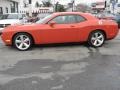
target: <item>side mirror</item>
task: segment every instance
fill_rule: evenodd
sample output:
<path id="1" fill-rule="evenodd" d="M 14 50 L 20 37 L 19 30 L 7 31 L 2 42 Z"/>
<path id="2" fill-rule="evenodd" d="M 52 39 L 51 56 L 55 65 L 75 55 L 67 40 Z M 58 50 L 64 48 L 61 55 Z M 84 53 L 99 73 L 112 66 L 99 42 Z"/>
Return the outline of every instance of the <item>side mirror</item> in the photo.
<path id="1" fill-rule="evenodd" d="M 57 22 L 53 21 L 49 23 L 49 24 L 52 28 L 56 23 Z"/>

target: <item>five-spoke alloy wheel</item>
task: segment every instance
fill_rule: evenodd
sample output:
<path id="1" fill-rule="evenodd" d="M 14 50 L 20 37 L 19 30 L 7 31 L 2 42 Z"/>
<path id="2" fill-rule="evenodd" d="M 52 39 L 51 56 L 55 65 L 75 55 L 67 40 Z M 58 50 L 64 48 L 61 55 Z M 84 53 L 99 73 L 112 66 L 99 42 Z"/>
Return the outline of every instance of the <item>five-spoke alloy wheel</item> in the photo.
<path id="1" fill-rule="evenodd" d="M 89 37 L 88 42 L 91 46 L 95 47 L 99 47 L 103 45 L 105 41 L 105 34 L 101 31 L 95 31 L 91 33 Z"/>
<path id="2" fill-rule="evenodd" d="M 15 35 L 13 41 L 13 46 L 17 48 L 18 50 L 23 51 L 30 49 L 32 45 L 32 41 L 33 43 L 31 36 L 29 34 L 23 33 L 19 33 Z"/>

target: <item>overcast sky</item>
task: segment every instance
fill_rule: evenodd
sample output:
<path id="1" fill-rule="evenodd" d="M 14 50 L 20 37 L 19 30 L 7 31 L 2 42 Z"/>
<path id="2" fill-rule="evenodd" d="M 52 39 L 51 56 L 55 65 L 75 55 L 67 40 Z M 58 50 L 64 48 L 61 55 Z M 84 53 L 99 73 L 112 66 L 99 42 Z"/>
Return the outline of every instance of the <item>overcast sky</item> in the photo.
<path id="1" fill-rule="evenodd" d="M 79 3 L 84 3 L 89 4 L 93 2 L 100 1 L 105 1 L 103 0 L 76 0 L 74 1 L 78 4 Z M 64 4 L 66 4 L 72 0 L 55 0 L 55 1 L 59 1 L 59 3 Z M 54 0 L 53 0 L 53 1 L 54 1 Z"/>

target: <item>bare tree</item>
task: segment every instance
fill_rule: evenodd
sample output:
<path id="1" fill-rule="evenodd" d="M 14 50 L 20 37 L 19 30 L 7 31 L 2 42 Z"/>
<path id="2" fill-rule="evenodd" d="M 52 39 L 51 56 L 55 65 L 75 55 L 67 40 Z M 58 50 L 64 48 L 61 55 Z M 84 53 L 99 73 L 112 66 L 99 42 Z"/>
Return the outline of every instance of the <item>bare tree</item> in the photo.
<path id="1" fill-rule="evenodd" d="M 51 0 L 43 0 L 42 2 L 44 7 L 51 7 L 52 5 Z"/>
<path id="2" fill-rule="evenodd" d="M 84 4 L 78 4 L 76 8 L 77 8 L 77 11 L 84 12 L 89 12 L 91 9 L 88 5 Z"/>

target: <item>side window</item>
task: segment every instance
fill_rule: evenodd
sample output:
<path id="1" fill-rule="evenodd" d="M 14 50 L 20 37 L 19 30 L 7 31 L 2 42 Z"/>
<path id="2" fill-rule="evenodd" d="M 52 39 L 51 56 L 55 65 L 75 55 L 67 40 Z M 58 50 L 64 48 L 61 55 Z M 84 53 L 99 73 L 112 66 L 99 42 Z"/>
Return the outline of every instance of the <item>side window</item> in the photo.
<path id="1" fill-rule="evenodd" d="M 68 24 L 77 23 L 76 19 L 74 15 L 67 15 L 63 16 L 59 16 L 53 19 L 52 21 L 54 21 L 58 24 Z"/>
<path id="2" fill-rule="evenodd" d="M 83 17 L 79 15 L 76 15 L 76 19 L 78 23 L 85 21 L 87 20 Z"/>
<path id="3" fill-rule="evenodd" d="M 20 14 L 18 16 L 20 20 L 22 17 L 22 15 Z"/>
<path id="4" fill-rule="evenodd" d="M 25 14 L 23 14 L 22 17 L 23 19 L 25 16 Z"/>
<path id="5" fill-rule="evenodd" d="M 68 18 L 67 22 L 68 24 L 77 23 L 75 16 L 76 15 L 69 15 Z"/>
<path id="6" fill-rule="evenodd" d="M 59 16 L 55 18 L 51 21 L 54 21 L 58 24 L 65 24 L 66 22 L 66 18 L 67 20 L 66 16 Z"/>
<path id="7" fill-rule="evenodd" d="M 8 13 L 8 7 L 6 7 L 6 13 Z"/>
<path id="8" fill-rule="evenodd" d="M 63 16 L 58 16 L 52 20 L 50 21 L 54 21 L 58 24 L 71 24 L 78 23 L 82 22 L 86 20 L 85 18 L 79 15 L 61 15 Z"/>

